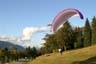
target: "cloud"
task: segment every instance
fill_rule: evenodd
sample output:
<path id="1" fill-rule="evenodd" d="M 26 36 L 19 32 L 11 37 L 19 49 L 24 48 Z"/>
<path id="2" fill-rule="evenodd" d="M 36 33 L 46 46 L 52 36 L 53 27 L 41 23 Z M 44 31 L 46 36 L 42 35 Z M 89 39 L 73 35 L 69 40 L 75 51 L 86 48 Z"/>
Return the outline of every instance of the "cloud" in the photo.
<path id="1" fill-rule="evenodd" d="M 22 40 L 30 40 L 32 36 L 34 33 L 43 32 L 47 31 L 49 28 L 47 27 L 26 27 L 23 31 L 23 35 L 21 39 Z"/>
<path id="2" fill-rule="evenodd" d="M 2 36 L 0 37 L 0 41 L 16 41 L 18 39 L 16 37 L 12 37 Z"/>
<path id="3" fill-rule="evenodd" d="M 27 27 L 23 29 L 22 33 L 23 34 L 17 37 L 12 36 L 14 37 L 2 36 L 0 36 L 0 41 L 4 41 L 17 42 L 26 42 L 31 41 L 32 35 L 39 32 L 44 32 L 49 31 L 49 27 Z"/>

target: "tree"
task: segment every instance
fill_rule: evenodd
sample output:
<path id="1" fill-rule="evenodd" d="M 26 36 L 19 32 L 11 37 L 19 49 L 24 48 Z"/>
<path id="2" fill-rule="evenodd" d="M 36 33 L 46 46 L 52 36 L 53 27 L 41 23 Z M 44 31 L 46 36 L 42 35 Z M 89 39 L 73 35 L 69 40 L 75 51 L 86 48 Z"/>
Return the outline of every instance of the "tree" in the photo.
<path id="1" fill-rule="evenodd" d="M 11 47 L 13 48 L 11 52 L 12 60 L 14 60 L 18 61 L 18 58 L 19 52 L 16 47 Z"/>
<path id="2" fill-rule="evenodd" d="M 31 54 L 30 56 L 31 52 L 31 48 L 29 47 L 27 47 L 25 51 L 25 55 L 27 58 L 31 58 Z"/>
<path id="3" fill-rule="evenodd" d="M 83 47 L 83 41 L 82 32 L 82 28 L 78 27 L 76 27 L 74 31 L 75 41 L 74 46 L 75 48 L 79 48 Z"/>
<path id="4" fill-rule="evenodd" d="M 31 49 L 32 53 L 32 58 L 36 58 L 38 56 L 37 51 L 38 50 L 34 47 Z"/>
<path id="5" fill-rule="evenodd" d="M 55 49 L 58 49 L 58 46 L 57 41 L 55 35 L 56 34 L 47 34 L 44 39 L 46 43 L 44 43 L 45 48 L 46 50 L 45 51 L 46 53 L 50 53 L 57 50 Z"/>
<path id="6" fill-rule="evenodd" d="M 64 50 L 75 48 L 74 47 L 73 43 L 74 45 L 73 38 L 73 31 L 71 26 L 69 22 L 67 21 L 63 26 L 63 27 L 58 30 L 56 34 L 57 41 L 58 45 L 60 48 L 64 47 Z"/>
<path id="7" fill-rule="evenodd" d="M 91 29 L 88 18 L 87 17 L 84 29 L 84 47 L 90 46 L 91 44 Z"/>
<path id="8" fill-rule="evenodd" d="M 92 20 L 92 44 L 96 44 L 96 19 L 95 16 Z"/>
<path id="9" fill-rule="evenodd" d="M 46 54 L 46 47 L 44 46 L 42 46 L 38 52 L 39 56 L 40 55 Z"/>
<path id="10" fill-rule="evenodd" d="M 0 53 L 0 60 L 4 62 L 8 62 L 9 60 L 9 53 L 8 48 L 1 48 Z"/>
<path id="11" fill-rule="evenodd" d="M 29 48 L 26 48 L 25 52 L 25 56 L 30 59 L 38 57 L 37 56 L 37 50 L 34 46 L 33 48 L 27 47 Z"/>

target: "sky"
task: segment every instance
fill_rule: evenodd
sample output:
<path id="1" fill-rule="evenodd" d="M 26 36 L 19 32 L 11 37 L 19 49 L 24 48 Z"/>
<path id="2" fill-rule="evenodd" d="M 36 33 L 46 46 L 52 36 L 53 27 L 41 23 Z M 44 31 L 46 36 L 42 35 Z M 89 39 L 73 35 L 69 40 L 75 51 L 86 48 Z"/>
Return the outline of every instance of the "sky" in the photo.
<path id="1" fill-rule="evenodd" d="M 42 40 L 47 32 L 48 34 L 50 30 L 50 28 L 47 28 L 47 25 L 52 23 L 53 20 L 56 15 L 61 11 L 65 9 L 72 8 L 78 9 L 83 15 L 84 16 L 84 20 L 82 20 L 78 17 L 76 17 L 69 19 L 70 24 L 73 26 L 84 26 L 84 24 L 87 17 L 91 23 L 91 21 L 94 15 L 95 17 L 96 15 L 96 0 L 0 0 L 0 40 L 9 41 L 13 42 L 12 43 L 24 46 L 38 46 L 45 41 Z M 22 43 L 22 40 L 27 40 L 29 41 L 23 41 Z M 30 42 L 29 40 L 27 39 L 30 39 Z"/>

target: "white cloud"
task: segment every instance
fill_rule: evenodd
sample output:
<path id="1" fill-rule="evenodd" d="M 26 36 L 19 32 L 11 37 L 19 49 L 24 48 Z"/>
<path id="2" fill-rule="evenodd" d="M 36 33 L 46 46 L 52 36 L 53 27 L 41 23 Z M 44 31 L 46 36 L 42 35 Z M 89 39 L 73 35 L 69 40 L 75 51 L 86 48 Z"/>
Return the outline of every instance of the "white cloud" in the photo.
<path id="1" fill-rule="evenodd" d="M 18 39 L 16 37 L 12 37 L 2 36 L 0 37 L 0 41 L 16 41 Z"/>
<path id="2" fill-rule="evenodd" d="M 22 40 L 30 40 L 33 34 L 39 32 L 43 32 L 48 30 L 50 28 L 46 27 L 26 27 L 23 31 L 23 35 L 21 39 Z"/>
<path id="3" fill-rule="evenodd" d="M 17 42 L 26 42 L 31 41 L 32 36 L 34 33 L 43 32 L 49 31 L 49 27 L 27 27 L 23 29 L 22 35 L 21 35 L 17 37 L 10 37 L 4 36 L 0 36 L 0 41 L 4 41 Z M 26 43 L 22 45 L 27 46 L 31 45 L 27 43 L 29 45 L 26 45 Z"/>

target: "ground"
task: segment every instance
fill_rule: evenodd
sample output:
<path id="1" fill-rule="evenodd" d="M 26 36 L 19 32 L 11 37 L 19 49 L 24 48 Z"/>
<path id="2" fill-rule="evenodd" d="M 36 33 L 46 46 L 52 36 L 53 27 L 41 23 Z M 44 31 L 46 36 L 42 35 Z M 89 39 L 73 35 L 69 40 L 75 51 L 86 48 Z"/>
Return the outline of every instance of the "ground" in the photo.
<path id="1" fill-rule="evenodd" d="M 52 53 L 47 55 L 43 55 L 39 57 L 38 57 L 34 60 L 27 63 L 30 64 L 96 64 L 96 53 L 95 48 L 96 50 L 96 45 L 92 46 L 80 49 L 72 50 L 63 52 L 62 56 L 60 53 Z"/>

